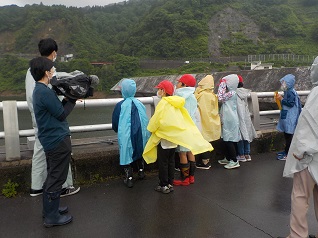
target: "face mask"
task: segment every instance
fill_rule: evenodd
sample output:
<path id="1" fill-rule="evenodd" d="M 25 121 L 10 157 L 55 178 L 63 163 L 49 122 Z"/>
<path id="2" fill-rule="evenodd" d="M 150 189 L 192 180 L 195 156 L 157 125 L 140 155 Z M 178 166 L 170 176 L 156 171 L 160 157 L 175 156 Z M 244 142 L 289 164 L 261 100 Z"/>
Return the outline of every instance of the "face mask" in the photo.
<path id="1" fill-rule="evenodd" d="M 157 92 L 157 96 L 158 98 L 162 98 L 162 96 L 159 92 L 159 89 Z"/>
<path id="2" fill-rule="evenodd" d="M 57 58 L 57 53 L 55 53 L 55 58 L 54 56 L 52 61 L 55 62 Z"/>
<path id="3" fill-rule="evenodd" d="M 284 91 L 288 90 L 287 89 L 287 86 L 285 82 L 286 81 L 283 81 L 281 86 L 281 90 Z"/>

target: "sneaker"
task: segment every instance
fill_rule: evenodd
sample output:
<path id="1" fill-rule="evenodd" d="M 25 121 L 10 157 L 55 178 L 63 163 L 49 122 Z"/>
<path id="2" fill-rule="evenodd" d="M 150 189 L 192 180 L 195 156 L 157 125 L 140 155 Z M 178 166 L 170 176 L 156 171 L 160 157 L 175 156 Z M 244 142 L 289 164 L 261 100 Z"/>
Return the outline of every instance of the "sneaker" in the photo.
<path id="1" fill-rule="evenodd" d="M 223 167 L 227 169 L 232 169 L 240 167 L 239 161 L 235 162 L 231 160 L 228 164 Z"/>
<path id="2" fill-rule="evenodd" d="M 284 161 L 286 161 L 287 156 L 280 156 L 282 157 L 277 157 L 277 160 Z"/>
<path id="3" fill-rule="evenodd" d="M 173 185 L 178 186 L 182 185 L 180 186 L 186 186 L 190 185 L 189 177 L 188 177 L 183 180 L 179 179 L 181 180 L 174 180 Z"/>
<path id="4" fill-rule="evenodd" d="M 43 191 L 43 189 L 36 190 L 31 188 L 30 191 L 30 196 L 33 197 L 37 196 L 42 195 Z"/>
<path id="5" fill-rule="evenodd" d="M 211 166 L 208 162 L 207 164 L 201 163 L 196 163 L 196 168 L 201 169 L 207 170 L 211 168 Z"/>
<path id="6" fill-rule="evenodd" d="M 239 156 L 235 157 L 237 158 L 237 161 L 242 162 L 246 162 L 247 160 L 245 156 L 243 155 L 244 156 Z"/>
<path id="7" fill-rule="evenodd" d="M 225 158 L 222 160 L 218 160 L 218 163 L 222 165 L 226 165 L 230 163 L 230 161 L 229 161 Z"/>
<path id="8" fill-rule="evenodd" d="M 169 189 L 171 193 L 172 191 L 173 193 L 174 189 L 173 185 L 169 184 L 167 186 Z"/>
<path id="9" fill-rule="evenodd" d="M 251 161 L 252 160 L 250 155 L 245 155 L 246 161 Z"/>
<path id="10" fill-rule="evenodd" d="M 158 192 L 160 192 L 166 194 L 170 193 L 172 191 L 167 187 L 169 186 L 162 186 L 158 185 L 154 190 Z"/>
<path id="11" fill-rule="evenodd" d="M 175 172 L 176 171 L 180 172 L 180 168 L 175 168 Z"/>
<path id="12" fill-rule="evenodd" d="M 133 177 L 128 177 L 130 178 L 126 178 L 124 179 L 124 183 L 128 188 L 132 188 L 134 184 L 133 181 Z"/>
<path id="13" fill-rule="evenodd" d="M 143 169 L 139 169 L 138 174 L 138 178 L 139 180 L 143 180 L 145 177 L 145 173 Z"/>
<path id="14" fill-rule="evenodd" d="M 190 184 L 194 184 L 195 180 L 194 176 L 190 175 L 189 178 L 189 182 Z"/>
<path id="15" fill-rule="evenodd" d="M 280 155 L 285 154 L 285 151 L 280 151 L 282 152 L 278 152 L 275 154 Z"/>
<path id="16" fill-rule="evenodd" d="M 284 153 L 277 155 L 277 159 L 280 160 L 285 160 L 283 158 L 287 156 L 285 152 Z"/>
<path id="17" fill-rule="evenodd" d="M 76 188 L 73 186 L 68 187 L 63 189 L 62 190 L 60 197 L 63 197 L 73 195 L 79 192 L 80 191 L 80 187 Z"/>

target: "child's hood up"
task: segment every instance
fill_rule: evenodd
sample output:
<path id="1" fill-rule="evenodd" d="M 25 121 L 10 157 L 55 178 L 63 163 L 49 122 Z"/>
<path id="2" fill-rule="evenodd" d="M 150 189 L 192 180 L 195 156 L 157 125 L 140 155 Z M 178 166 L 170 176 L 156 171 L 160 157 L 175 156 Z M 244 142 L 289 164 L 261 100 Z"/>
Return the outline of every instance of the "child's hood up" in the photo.
<path id="1" fill-rule="evenodd" d="M 214 88 L 214 79 L 212 75 L 208 75 L 202 79 L 198 84 L 197 88 L 195 90 L 195 95 L 196 97 L 200 97 L 200 93 L 204 91 L 206 91 L 213 92 Z"/>
<path id="2" fill-rule="evenodd" d="M 121 83 L 121 92 L 124 99 L 131 97 L 134 97 L 136 92 L 136 82 L 134 80 L 130 79 L 124 79 Z"/>
<path id="3" fill-rule="evenodd" d="M 287 88 L 290 89 L 294 88 L 295 82 L 295 76 L 292 74 L 288 74 L 286 75 L 282 78 L 280 80 L 281 84 L 283 80 L 284 82 L 285 80 Z"/>
<path id="4" fill-rule="evenodd" d="M 239 79 L 237 74 L 232 74 L 228 75 L 222 78 L 225 79 L 226 84 L 228 89 L 231 91 L 236 91 L 237 87 L 238 87 Z"/>

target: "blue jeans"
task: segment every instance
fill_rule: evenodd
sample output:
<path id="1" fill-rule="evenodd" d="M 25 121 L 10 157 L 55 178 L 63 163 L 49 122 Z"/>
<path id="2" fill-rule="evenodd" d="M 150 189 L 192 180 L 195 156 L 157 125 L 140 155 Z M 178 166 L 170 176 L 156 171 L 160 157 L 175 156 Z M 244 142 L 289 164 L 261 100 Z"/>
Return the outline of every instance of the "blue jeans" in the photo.
<path id="1" fill-rule="evenodd" d="M 248 155 L 250 154 L 250 143 L 246 140 L 242 140 L 238 142 L 237 143 L 237 152 L 239 156 Z"/>

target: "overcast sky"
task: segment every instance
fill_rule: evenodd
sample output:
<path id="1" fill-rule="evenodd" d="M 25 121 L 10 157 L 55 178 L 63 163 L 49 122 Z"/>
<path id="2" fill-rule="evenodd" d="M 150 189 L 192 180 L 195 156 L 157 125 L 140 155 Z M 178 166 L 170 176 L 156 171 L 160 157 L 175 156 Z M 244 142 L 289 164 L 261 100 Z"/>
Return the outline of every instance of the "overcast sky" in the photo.
<path id="1" fill-rule="evenodd" d="M 45 5 L 50 5 L 48 6 L 55 5 L 61 5 L 79 7 L 92 6 L 97 5 L 102 6 L 107 5 L 112 3 L 116 3 L 126 1 L 124 0 L 0 0 L 0 6 L 10 5 L 14 4 L 22 7 L 26 5 L 27 4 L 31 5 L 34 4 L 40 4 L 41 2 Z"/>

